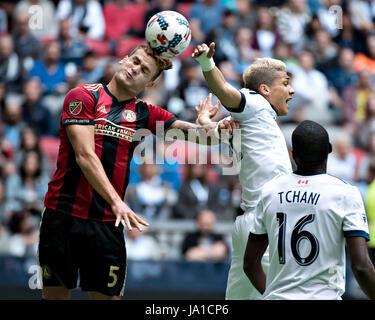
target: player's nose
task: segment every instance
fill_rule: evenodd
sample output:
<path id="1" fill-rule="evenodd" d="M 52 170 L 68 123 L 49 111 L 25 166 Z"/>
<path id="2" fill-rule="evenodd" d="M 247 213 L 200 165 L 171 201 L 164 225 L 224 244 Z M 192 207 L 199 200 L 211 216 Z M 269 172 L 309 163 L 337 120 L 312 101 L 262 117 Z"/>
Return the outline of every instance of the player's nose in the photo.
<path id="1" fill-rule="evenodd" d="M 289 93 L 291 96 L 294 95 L 295 91 L 293 87 L 291 85 L 290 88 Z"/>
<path id="2" fill-rule="evenodd" d="M 139 73 L 140 70 L 140 66 L 139 65 L 135 65 L 131 68 L 131 72 L 133 76 Z"/>

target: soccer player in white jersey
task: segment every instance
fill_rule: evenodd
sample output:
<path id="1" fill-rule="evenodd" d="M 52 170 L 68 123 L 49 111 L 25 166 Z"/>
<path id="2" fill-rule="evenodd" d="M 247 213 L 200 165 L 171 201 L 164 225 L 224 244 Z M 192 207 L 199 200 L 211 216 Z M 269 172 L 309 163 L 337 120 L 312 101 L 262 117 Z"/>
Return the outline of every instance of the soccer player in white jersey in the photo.
<path id="1" fill-rule="evenodd" d="M 369 257 L 366 241 L 370 239 L 364 206 L 358 189 L 326 173 L 327 156 L 332 150 L 327 131 L 315 122 L 307 120 L 299 124 L 292 134 L 293 157 L 297 165 L 297 171 L 278 178 L 266 184 L 262 192 L 254 222 L 250 227 L 250 233 L 244 259 L 244 269 L 250 280 L 263 296 L 264 299 L 282 299 L 297 300 L 326 299 L 333 300 L 340 299 L 345 290 L 345 242 L 350 256 L 352 270 L 361 288 L 370 298 L 375 299 L 375 270 Z M 268 245 L 270 263 L 267 273 L 263 271 L 260 260 Z"/>
<path id="2" fill-rule="evenodd" d="M 286 115 L 288 111 L 287 103 L 291 98 L 294 92 L 284 63 L 279 60 L 268 58 L 258 59 L 245 70 L 243 76 L 244 88 L 238 90 L 228 83 L 221 72 L 215 65 L 213 58 L 216 43 L 211 43 L 209 47 L 205 44 L 197 46 L 192 55 L 200 64 L 205 78 L 212 92 L 216 95 L 223 105 L 239 123 L 241 131 L 241 151 L 242 157 L 239 178 L 242 188 L 242 200 L 241 207 L 245 213 L 236 218 L 232 234 L 232 260 L 227 282 L 226 299 L 261 299 L 260 293 L 252 286 L 243 270 L 243 259 L 249 232 L 257 205 L 260 198 L 260 191 L 264 184 L 276 177 L 292 172 L 291 165 L 284 136 L 276 122 L 277 116 Z M 202 119 L 201 125 L 204 125 L 204 120 L 208 122 L 210 119 Z M 267 266 L 267 258 L 262 260 Z"/>

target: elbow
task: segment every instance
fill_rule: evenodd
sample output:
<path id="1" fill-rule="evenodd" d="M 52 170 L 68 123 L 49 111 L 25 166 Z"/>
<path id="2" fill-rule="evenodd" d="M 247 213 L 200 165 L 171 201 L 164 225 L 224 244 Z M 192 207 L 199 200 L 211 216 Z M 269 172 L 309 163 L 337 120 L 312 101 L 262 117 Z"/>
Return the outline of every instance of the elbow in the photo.
<path id="1" fill-rule="evenodd" d="M 374 268 L 371 261 L 368 258 L 367 260 L 360 263 L 352 263 L 351 266 L 353 273 L 356 277 L 362 278 L 369 274 L 374 272 Z"/>
<path id="2" fill-rule="evenodd" d="M 75 152 L 75 159 L 77 163 L 81 168 L 86 166 L 87 163 L 90 158 L 90 153 L 83 150 L 80 150 Z"/>

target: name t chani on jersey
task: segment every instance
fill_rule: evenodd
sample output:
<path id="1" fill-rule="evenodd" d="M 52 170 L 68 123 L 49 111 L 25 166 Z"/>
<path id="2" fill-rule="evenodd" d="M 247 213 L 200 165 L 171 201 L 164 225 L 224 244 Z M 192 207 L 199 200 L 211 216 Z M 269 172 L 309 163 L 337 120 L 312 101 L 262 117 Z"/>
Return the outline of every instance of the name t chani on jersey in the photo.
<path id="1" fill-rule="evenodd" d="M 283 201 L 289 203 L 304 203 L 308 204 L 317 205 L 318 201 L 320 197 L 320 193 L 308 192 L 304 192 L 293 190 L 295 191 L 292 190 L 285 192 L 278 192 L 279 196 L 280 204 L 283 204 Z"/>

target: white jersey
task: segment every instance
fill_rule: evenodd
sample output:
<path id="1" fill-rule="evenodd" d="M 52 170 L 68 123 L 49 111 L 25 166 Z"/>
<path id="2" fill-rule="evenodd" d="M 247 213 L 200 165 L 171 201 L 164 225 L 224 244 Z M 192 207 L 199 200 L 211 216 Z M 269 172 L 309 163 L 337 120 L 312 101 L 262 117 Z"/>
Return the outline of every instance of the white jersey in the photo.
<path id="1" fill-rule="evenodd" d="M 289 299 L 294 300 L 327 299 L 331 300 L 340 299 L 345 290 L 345 237 L 356 236 L 362 236 L 369 240 L 369 234 L 365 211 L 361 196 L 357 188 L 348 184 L 337 178 L 324 173 L 308 176 L 301 176 L 293 173 L 276 179 L 265 185 L 261 197 L 254 221 L 250 228 L 250 236 L 267 234 L 269 242 L 269 255 L 270 263 L 266 279 L 266 289 L 263 299 Z"/>
<path id="2" fill-rule="evenodd" d="M 290 160 L 284 136 L 276 122 L 277 115 L 268 101 L 261 95 L 248 89 L 244 88 L 240 90 L 242 97 L 242 102 L 239 110 L 235 110 L 231 109 L 231 116 L 239 122 L 241 130 L 241 166 L 239 174 L 239 178 L 242 188 L 242 202 L 241 206 L 244 211 L 255 208 L 259 200 L 261 189 L 265 183 L 278 176 L 292 172 Z"/>

